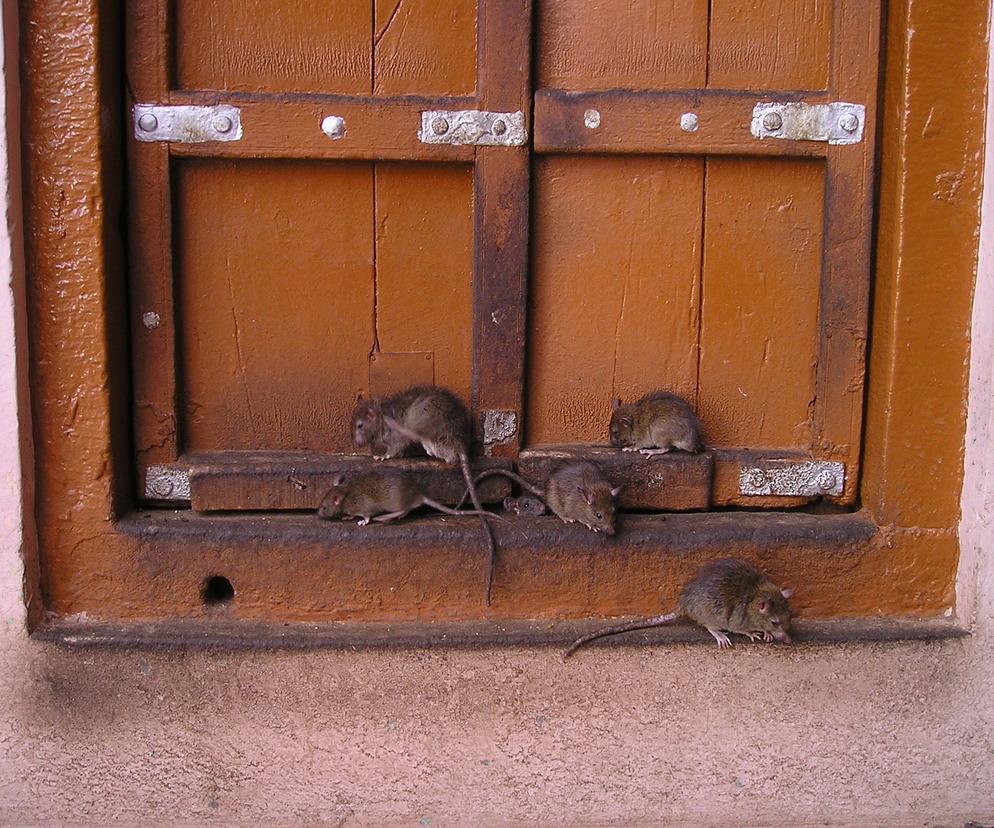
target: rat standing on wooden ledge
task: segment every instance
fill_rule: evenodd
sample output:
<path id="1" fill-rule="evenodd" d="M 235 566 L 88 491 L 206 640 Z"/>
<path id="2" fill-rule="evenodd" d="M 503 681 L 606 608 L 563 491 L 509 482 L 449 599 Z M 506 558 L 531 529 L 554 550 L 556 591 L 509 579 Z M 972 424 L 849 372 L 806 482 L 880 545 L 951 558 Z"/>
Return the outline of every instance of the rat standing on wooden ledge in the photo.
<path id="1" fill-rule="evenodd" d="M 717 641 L 719 648 L 732 647 L 727 633 L 743 634 L 752 640 L 791 642 L 790 633 L 791 614 L 787 600 L 794 592 L 789 589 L 780 589 L 750 564 L 736 559 L 719 559 L 706 564 L 681 592 L 676 611 L 668 614 L 610 627 L 578 639 L 563 653 L 565 659 L 586 643 L 606 636 L 661 626 L 686 618 L 706 628 Z"/>
<path id="2" fill-rule="evenodd" d="M 462 471 L 475 509 L 486 533 L 489 551 L 486 594 L 486 603 L 490 605 L 496 550 L 496 541 L 477 493 L 468 461 L 471 431 L 469 414 L 462 402 L 453 394 L 445 389 L 429 386 L 415 386 L 383 399 L 360 400 L 352 416 L 353 444 L 360 449 L 368 445 L 375 459 L 398 457 L 411 443 L 420 443 L 428 455 L 440 459 L 449 464 L 458 464 Z"/>
<path id="3" fill-rule="evenodd" d="M 623 404 L 617 398 L 613 402 L 613 409 L 610 422 L 610 439 L 612 446 L 628 451 L 638 451 L 645 455 L 663 454 L 673 449 L 697 453 L 702 447 L 700 422 L 691 407 L 681 396 L 667 392 L 655 391 L 647 394 L 635 403 Z"/>

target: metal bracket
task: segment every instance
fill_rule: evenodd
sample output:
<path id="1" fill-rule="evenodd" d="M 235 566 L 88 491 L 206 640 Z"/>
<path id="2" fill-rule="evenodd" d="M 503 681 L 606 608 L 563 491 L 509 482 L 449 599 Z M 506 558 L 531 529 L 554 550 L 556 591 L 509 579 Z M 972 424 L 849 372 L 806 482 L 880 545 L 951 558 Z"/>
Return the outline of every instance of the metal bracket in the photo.
<path id="1" fill-rule="evenodd" d="M 201 143 L 208 142 L 231 142 L 240 140 L 243 134 L 240 119 L 240 108 L 228 105 L 206 106 L 165 106 L 145 104 L 135 104 L 133 108 L 134 136 L 137 140 L 147 142 Z"/>
<path id="2" fill-rule="evenodd" d="M 188 469 L 175 466 L 161 465 L 149 465 L 145 471 L 145 487 L 144 498 L 154 500 L 187 501 L 191 499 L 190 476 Z"/>
<path id="3" fill-rule="evenodd" d="M 457 111 L 422 111 L 421 116 L 421 126 L 417 136 L 420 142 L 428 144 L 474 145 L 479 146 L 520 146 L 525 144 L 528 138 L 523 112 L 504 113 L 472 110 Z"/>
<path id="4" fill-rule="evenodd" d="M 836 145 L 856 144 L 862 140 L 865 122 L 865 106 L 857 104 L 841 102 L 814 104 L 801 102 L 783 103 L 757 103 L 754 108 L 751 125 L 751 134 L 758 139 L 773 138 L 801 141 L 818 141 Z"/>
<path id="5" fill-rule="evenodd" d="M 484 410 L 483 415 L 483 442 L 486 447 L 494 444 L 511 442 L 517 432 L 517 413 L 512 410 Z"/>
<path id="6" fill-rule="evenodd" d="M 757 466 L 741 466 L 739 481 L 739 493 L 748 496 L 789 496 L 810 497 L 822 495 L 842 495 L 845 479 L 845 466 L 842 462 L 824 461 L 812 461 L 800 462 L 784 460 L 768 460 Z"/>

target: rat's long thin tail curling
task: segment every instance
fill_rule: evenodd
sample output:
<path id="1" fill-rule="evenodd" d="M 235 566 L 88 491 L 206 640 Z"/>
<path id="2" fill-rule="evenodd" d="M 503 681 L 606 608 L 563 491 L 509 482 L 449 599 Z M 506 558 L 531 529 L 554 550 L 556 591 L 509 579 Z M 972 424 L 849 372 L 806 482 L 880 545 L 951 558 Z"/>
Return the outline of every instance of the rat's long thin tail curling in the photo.
<path id="1" fill-rule="evenodd" d="M 665 625 L 675 621 L 682 615 L 678 610 L 667 614 L 606 628 L 578 639 L 563 653 L 564 660 L 572 655 L 578 648 L 591 641 L 607 636 Z"/>
<path id="2" fill-rule="evenodd" d="M 483 515 L 479 514 L 478 518 L 483 526 L 488 542 L 488 564 L 486 584 L 486 605 L 491 606 L 492 589 L 497 551 L 495 538 L 491 526 Z M 459 458 L 460 465 L 475 509 L 477 513 L 483 513 L 484 511 L 474 484 L 468 460 L 468 456 L 464 453 L 460 453 Z"/>

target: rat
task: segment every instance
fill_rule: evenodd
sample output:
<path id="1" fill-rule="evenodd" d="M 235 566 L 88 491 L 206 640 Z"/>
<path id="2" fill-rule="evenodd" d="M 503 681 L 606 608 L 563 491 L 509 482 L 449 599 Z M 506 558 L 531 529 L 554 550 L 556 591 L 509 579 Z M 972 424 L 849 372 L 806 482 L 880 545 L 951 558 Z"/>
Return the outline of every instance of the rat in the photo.
<path id="1" fill-rule="evenodd" d="M 396 457 L 411 445 L 419 443 L 428 455 L 460 467 L 475 509 L 487 536 L 489 555 L 486 595 L 486 604 L 490 606 L 496 555 L 496 541 L 486 517 L 491 515 L 483 509 L 474 483 L 468 461 L 471 431 L 470 416 L 462 401 L 447 389 L 431 386 L 414 386 L 382 399 L 359 400 L 352 416 L 353 444 L 359 448 L 369 446 L 375 460 Z"/>
<path id="2" fill-rule="evenodd" d="M 706 628 L 716 640 L 720 649 L 732 647 L 728 633 L 742 634 L 753 640 L 791 642 L 790 632 L 791 614 L 787 599 L 794 593 L 792 589 L 780 589 L 752 565 L 737 559 L 718 559 L 706 564 L 681 592 L 675 612 L 606 628 L 578 639 L 564 653 L 564 659 L 586 643 L 605 636 L 666 625 L 684 617 Z"/>
<path id="3" fill-rule="evenodd" d="M 655 391 L 647 394 L 635 403 L 624 404 L 618 399 L 613 400 L 610 424 L 610 440 L 612 445 L 627 451 L 637 451 L 648 456 L 665 453 L 673 449 L 677 449 L 693 453 L 700 451 L 702 446 L 700 422 L 690 405 L 681 396 L 667 392 Z"/>
<path id="4" fill-rule="evenodd" d="M 384 523 L 404 517 L 411 511 L 425 505 L 449 515 L 475 515 L 479 512 L 452 509 L 428 497 L 421 492 L 412 473 L 387 467 L 367 470 L 347 476 L 341 475 L 333 479 L 333 485 L 323 499 L 317 511 L 319 517 L 329 519 L 359 517 L 358 525 L 366 525 L 372 520 Z"/>
<path id="5" fill-rule="evenodd" d="M 507 477 L 517 483 L 526 491 L 543 501 L 550 510 L 566 523 L 579 522 L 595 532 L 603 532 L 609 535 L 615 534 L 615 499 L 622 487 L 612 488 L 596 465 L 588 461 L 577 461 L 562 464 L 551 473 L 543 491 L 514 473 L 503 469 L 493 469 L 485 471 L 476 478 L 476 482 L 490 476 L 498 475 Z"/>
<path id="6" fill-rule="evenodd" d="M 539 498 L 529 495 L 522 495 L 518 497 L 506 497 L 503 502 L 503 511 L 524 517 L 536 517 L 546 514 L 547 510 L 545 505 Z"/>

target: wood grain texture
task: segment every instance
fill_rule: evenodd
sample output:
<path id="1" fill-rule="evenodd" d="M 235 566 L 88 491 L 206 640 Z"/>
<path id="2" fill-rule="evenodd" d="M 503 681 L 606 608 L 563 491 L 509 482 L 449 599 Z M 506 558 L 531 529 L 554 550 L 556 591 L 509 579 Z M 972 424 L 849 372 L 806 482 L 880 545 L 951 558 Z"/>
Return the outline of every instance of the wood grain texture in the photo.
<path id="1" fill-rule="evenodd" d="M 696 391 L 703 162 L 699 159 L 548 157 L 537 161 L 529 332 L 527 444 L 605 441 L 613 397 L 632 400 L 653 389 L 671 390 L 693 399 Z"/>
<path id="2" fill-rule="evenodd" d="M 537 86 L 579 90 L 691 88 L 704 86 L 706 81 L 708 22 L 708 0 L 683 0 L 677 3 L 664 3 L 657 0 L 558 0 L 538 3 L 536 58 Z"/>
<path id="3" fill-rule="evenodd" d="M 774 88 L 816 90 L 827 88 L 829 61 L 829 46 L 832 40 L 832 7 L 841 3 L 830 0 L 718 0 L 711 4 L 711 17 L 708 71 L 708 87 L 724 89 Z M 865 0 L 847 0 L 851 5 Z"/>
<path id="4" fill-rule="evenodd" d="M 699 409 L 710 446 L 782 447 L 811 445 L 811 407 L 814 401 L 814 375 L 818 342 L 818 303 L 821 279 L 823 207 L 823 164 L 812 161 L 731 160 L 711 159 L 708 164 L 701 323 Z"/>
<path id="5" fill-rule="evenodd" d="M 520 475 L 541 488 L 552 471 L 565 462 L 585 460 L 595 463 L 613 487 L 622 487 L 616 501 L 620 508 L 659 511 L 677 511 L 700 510 L 710 508 L 713 460 L 710 452 L 691 454 L 679 451 L 649 457 L 605 446 L 571 444 L 556 446 L 538 446 L 524 450 L 519 457 Z"/>
<path id="6" fill-rule="evenodd" d="M 350 447 L 349 417 L 357 394 L 366 389 L 368 356 L 373 340 L 373 304 L 372 171 L 369 165 L 203 160 L 180 165 L 177 186 L 177 250 L 185 449 L 307 449 L 347 451 Z"/>
<path id="7" fill-rule="evenodd" d="M 387 466 L 403 470 L 415 476 L 421 493 L 443 504 L 454 506 L 464 498 L 466 487 L 460 470 L 436 460 L 420 459 L 400 459 L 374 462 L 369 456 L 296 452 L 214 452 L 202 457 L 190 456 L 183 459 L 190 463 L 191 507 L 196 511 L 261 510 L 315 510 L 339 474 L 355 474 L 367 469 Z M 507 478 L 495 476 L 481 482 L 478 493 L 483 503 L 498 503 L 511 492 L 511 483 Z M 475 457 L 471 462 L 474 475 L 488 469 L 510 467 L 510 461 Z"/>
<path id="8" fill-rule="evenodd" d="M 180 88 L 252 92 L 295 92 L 371 94 L 373 10 L 369 0 L 298 0 L 290 5 L 280 0 L 175 0 L 174 11 L 176 85 Z"/>
<path id="9" fill-rule="evenodd" d="M 374 94 L 468 95 L 474 92 L 476 84 L 476 40 L 477 0 L 375 0 L 375 29 L 373 58 Z"/>
<path id="10" fill-rule="evenodd" d="M 468 403 L 472 395 L 473 169 L 461 165 L 407 164 L 383 162 L 375 166 L 376 249 L 376 350 L 391 352 L 432 352 L 435 383 L 450 389 Z"/>

